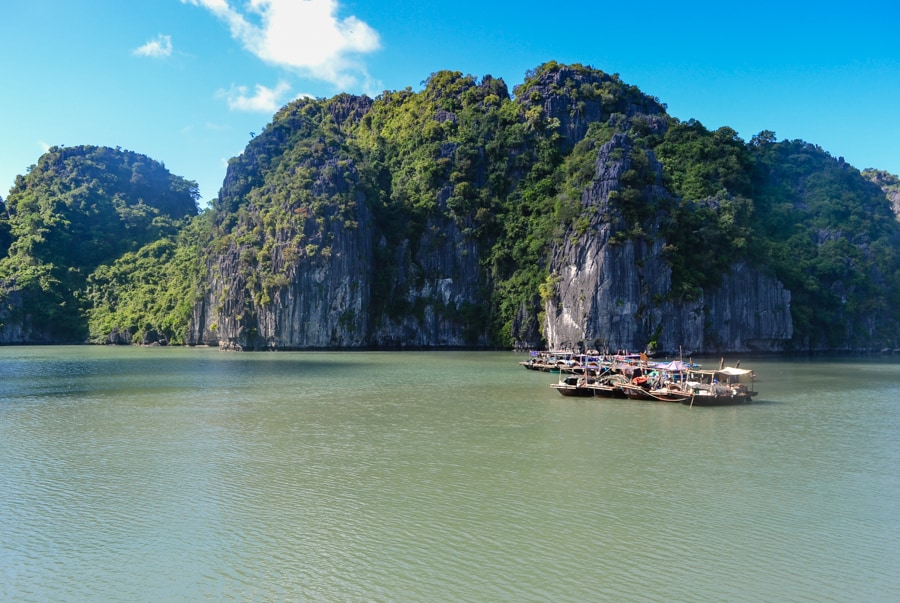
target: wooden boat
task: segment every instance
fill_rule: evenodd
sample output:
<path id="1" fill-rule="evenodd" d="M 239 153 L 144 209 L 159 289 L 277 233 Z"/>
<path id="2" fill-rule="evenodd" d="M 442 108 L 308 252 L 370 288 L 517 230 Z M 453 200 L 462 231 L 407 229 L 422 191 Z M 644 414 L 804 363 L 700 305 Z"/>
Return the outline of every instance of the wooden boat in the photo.
<path id="1" fill-rule="evenodd" d="M 595 397 L 610 398 L 619 398 L 623 399 L 627 397 L 624 390 L 622 389 L 622 385 L 628 382 L 628 378 L 619 374 L 609 373 L 595 379 L 594 383 L 585 386 L 592 390 Z"/>
<path id="2" fill-rule="evenodd" d="M 701 370 L 698 365 L 676 361 L 665 363 L 648 361 L 646 355 L 618 354 L 614 356 L 587 355 L 564 352 L 532 352 L 532 359 L 522 363 L 527 368 L 561 373 L 559 381 L 551 386 L 565 396 L 620 398 L 651 401 L 680 402 L 684 404 L 709 406 L 749 402 L 757 393 L 753 386 L 754 371 L 733 367 L 725 367 L 723 361 L 718 370 Z"/>
<path id="3" fill-rule="evenodd" d="M 532 351 L 528 360 L 518 362 L 518 364 L 528 370 L 543 371 L 548 369 L 545 368 L 548 358 L 548 352 L 538 351 Z"/>
<path id="4" fill-rule="evenodd" d="M 620 386 L 626 397 L 636 400 L 671 402 L 682 402 L 690 399 L 692 392 L 683 386 L 689 365 L 679 361 L 674 361 L 666 363 L 656 362 L 649 362 L 644 355 L 640 361 L 614 365 L 622 372 L 632 377 Z"/>
<path id="5" fill-rule="evenodd" d="M 548 372 L 564 372 L 584 374 L 599 374 L 611 368 L 613 364 L 630 367 L 643 357 L 646 361 L 646 357 L 638 354 L 618 354 L 614 356 L 603 355 L 594 352 L 585 354 L 566 351 L 531 351 L 529 359 L 517 363 L 528 370 L 536 370 Z"/>
<path id="6" fill-rule="evenodd" d="M 571 367 L 575 365 L 574 354 L 570 352 L 539 351 L 531 353 L 531 357 L 525 361 L 520 361 L 519 364 L 528 370 L 536 370 L 546 372 L 560 372 L 560 370 Z"/>
<path id="7" fill-rule="evenodd" d="M 735 367 L 723 367 L 717 370 L 689 370 L 687 385 L 693 393 L 691 400 L 683 402 L 686 404 L 706 406 L 744 403 L 749 402 L 757 395 L 753 383 L 755 376 L 752 370 L 742 369 Z"/>
<path id="8" fill-rule="evenodd" d="M 561 379 L 556 383 L 550 385 L 564 396 L 587 397 L 594 397 L 594 390 L 590 388 L 594 383 L 594 378 L 576 375 L 571 375 Z"/>
<path id="9" fill-rule="evenodd" d="M 693 395 L 692 391 L 675 382 L 669 382 L 655 386 L 649 386 L 647 378 L 642 376 L 636 378 L 630 382 L 621 385 L 621 387 L 627 397 L 631 399 L 642 400 L 668 402 L 689 402 Z"/>

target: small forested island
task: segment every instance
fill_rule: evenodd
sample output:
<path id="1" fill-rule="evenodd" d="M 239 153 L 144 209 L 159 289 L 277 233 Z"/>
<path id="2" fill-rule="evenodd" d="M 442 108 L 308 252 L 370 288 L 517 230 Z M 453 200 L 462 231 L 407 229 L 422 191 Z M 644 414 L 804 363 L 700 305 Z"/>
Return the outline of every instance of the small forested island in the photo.
<path id="1" fill-rule="evenodd" d="M 218 196 L 203 212 L 197 209 L 197 185 L 144 155 L 119 149 L 85 146 L 51 148 L 16 182 L 0 210 L 0 344 L 68 343 L 210 345 L 233 350 L 512 348 L 576 347 L 703 353 L 767 353 L 882 350 L 900 348 L 900 179 L 873 168 L 861 171 L 808 142 L 782 140 L 765 130 L 746 142 L 727 126 L 711 132 L 698 122 L 669 116 L 663 103 L 612 75 L 591 67 L 550 62 L 531 70 L 511 94 L 503 80 L 445 71 L 433 73 L 420 90 L 387 91 L 375 98 L 342 94 L 329 99 L 299 99 L 283 107 L 230 165 Z"/>

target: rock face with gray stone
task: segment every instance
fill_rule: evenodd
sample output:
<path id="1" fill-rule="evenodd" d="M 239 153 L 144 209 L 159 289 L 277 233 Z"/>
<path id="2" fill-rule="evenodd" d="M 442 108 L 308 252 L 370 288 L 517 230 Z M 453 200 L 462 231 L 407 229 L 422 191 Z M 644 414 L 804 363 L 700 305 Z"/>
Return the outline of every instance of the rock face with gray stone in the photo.
<path id="1" fill-rule="evenodd" d="M 582 235 L 565 237 L 565 243 L 554 251 L 550 268 L 556 282 L 556 294 L 548 302 L 544 328 L 549 346 L 564 348 L 580 345 L 604 349 L 637 351 L 652 347 L 659 351 L 725 352 L 781 351 L 793 335 L 790 307 L 790 293 L 777 281 L 745 263 L 736 264 L 724 275 L 719 287 L 705 291 L 696 299 L 680 303 L 670 300 L 671 269 L 661 254 L 666 241 L 655 235 L 659 225 L 649 225 L 650 236 L 617 240 L 613 236 L 623 227 L 610 203 L 610 194 L 619 189 L 622 174 L 629 169 L 628 152 L 631 146 L 626 136 L 618 134 L 598 151 L 595 180 L 583 193 L 582 204 L 596 209 L 593 222 Z M 651 167 L 658 175 L 656 182 L 646 187 L 644 195 L 664 196 L 661 167 L 651 157 Z"/>
<path id="2" fill-rule="evenodd" d="M 261 245 L 269 250 L 269 274 L 262 277 L 252 269 L 253 257 L 260 252 L 260 240 L 241 242 L 230 237 L 228 246 L 208 259 L 206 293 L 193 310 L 190 342 L 237 350 L 258 350 L 465 347 L 487 346 L 486 333 L 473 331 L 457 316 L 468 308 L 486 304 L 481 286 L 480 252 L 443 210 L 429 218 L 418 240 L 398 240 L 374 216 L 371 207 L 379 203 L 360 183 L 361 177 L 353 160 L 338 159 L 336 150 L 327 150 L 301 167 L 315 176 L 309 186 L 316 201 L 314 215 L 305 205 L 294 208 L 296 219 L 267 235 L 273 239 Z M 249 202 L 244 231 L 263 231 L 265 208 Z M 367 99 L 346 97 L 339 119 L 357 118 L 371 102 Z M 450 190 L 442 190 L 436 202 L 444 207 Z M 225 185 L 241 176 L 230 171 Z M 347 106 L 363 106 L 359 112 Z"/>
<path id="3" fill-rule="evenodd" d="M 762 131 L 747 144 L 727 126 L 711 132 L 694 120 L 678 121 L 659 100 L 594 67 L 549 62 L 531 70 L 511 94 L 502 80 L 447 71 L 432 73 L 421 90 L 386 91 L 376 99 L 342 93 L 330 99 L 299 98 L 287 104 L 230 164 L 218 198 L 198 217 L 195 184 L 132 152 L 100 147 L 51 148 L 0 204 L 0 344 L 67 343 L 215 345 L 230 350 L 489 348 L 577 347 L 695 353 L 900 349 L 900 178 L 871 168 L 861 172 L 809 142 L 776 140 L 773 131 Z"/>
<path id="4" fill-rule="evenodd" d="M 495 310 L 497 277 L 490 264 L 492 240 L 472 236 L 473 227 L 454 210 L 459 172 L 427 190 L 434 207 L 416 227 L 399 236 L 381 213 L 392 200 L 391 184 L 398 174 L 377 171 L 392 162 L 383 156 L 348 153 L 341 142 L 324 136 L 299 164 L 279 167 L 305 173 L 304 191 L 315 199 L 315 212 L 291 203 L 290 195 L 267 180 L 265 163 L 272 153 L 289 152 L 292 132 L 282 124 L 266 133 L 266 142 L 249 146 L 240 168 L 230 169 L 223 190 L 233 207 L 245 207 L 237 233 L 208 258 L 205 296 L 195 307 L 189 343 L 217 345 L 229 349 L 487 348 L 495 343 L 496 327 L 483 318 Z M 739 258 L 689 294 L 673 295 L 673 270 L 666 233 L 673 221 L 671 209 L 683 201 L 672 196 L 661 164 L 651 149 L 636 142 L 645 137 L 660 139 L 672 123 L 662 104 L 613 77 L 591 69 L 556 66 L 516 90 L 519 140 L 529 140 L 527 132 L 543 131 L 561 156 L 572 152 L 599 124 L 606 138 L 598 136 L 591 179 L 581 191 L 579 219 L 554 241 L 540 267 L 550 275 L 544 286 L 519 300 L 509 333 L 515 346 L 579 347 L 691 353 L 766 352 L 816 348 L 795 335 L 790 292 L 762 262 Z M 507 152 L 505 199 L 515 199 L 518 184 L 531 176 L 528 162 L 539 153 L 524 146 Z M 371 116 L 373 100 L 345 95 L 329 105 L 335 123 L 362 123 Z M 430 133 L 458 131 L 460 99 L 444 98 L 438 90 Z M 267 223 L 265 198 L 285 198 L 283 211 L 293 210 L 297 219 L 274 227 Z M 479 168 L 467 176 L 469 187 L 484 190 L 489 177 L 484 148 L 472 155 Z M 442 138 L 435 163 L 451 163 L 460 141 Z M 879 326 L 873 318 L 846 336 L 860 340 Z M 508 96 L 504 85 L 487 76 L 481 85 Z M 638 167 L 642 177 L 640 189 L 626 182 Z M 230 218 L 224 202 L 217 219 L 226 224 Z M 698 199 L 690 202 L 713 206 L 718 199 Z M 637 206 L 642 207 L 639 221 L 627 212 Z M 381 188 L 364 183 L 377 179 Z M 496 185 L 491 194 L 505 194 Z"/>
<path id="5" fill-rule="evenodd" d="M 330 244 L 327 252 L 287 259 L 282 255 L 275 257 L 275 267 L 285 276 L 285 282 L 273 288 L 267 303 L 256 303 L 247 286 L 247 279 L 239 268 L 240 249 L 235 247 L 213 258 L 209 267 L 210 283 L 207 295 L 194 309 L 192 343 L 214 345 L 233 350 L 284 349 L 303 349 L 467 347 L 488 345 L 485 338 L 472 338 L 457 321 L 451 319 L 448 311 L 483 302 L 476 287 L 479 277 L 478 254 L 471 244 L 464 241 L 452 224 L 445 224 L 439 242 L 426 238 L 412 256 L 408 243 L 396 249 L 389 249 L 367 216 L 365 203 L 358 203 L 357 227 L 334 226 L 334 230 L 324 233 Z M 373 308 L 372 291 L 386 287 L 390 290 L 389 302 Z"/>

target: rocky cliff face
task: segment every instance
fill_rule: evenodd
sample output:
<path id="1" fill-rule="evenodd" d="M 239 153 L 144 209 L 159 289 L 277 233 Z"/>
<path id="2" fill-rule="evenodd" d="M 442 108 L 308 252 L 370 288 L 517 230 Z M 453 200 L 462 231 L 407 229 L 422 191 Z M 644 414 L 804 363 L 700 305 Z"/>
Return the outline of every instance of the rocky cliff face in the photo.
<path id="1" fill-rule="evenodd" d="M 680 302 L 671 300 L 671 268 L 663 256 L 664 239 L 658 236 L 660 214 L 649 226 L 647 236 L 617 240 L 614 235 L 624 227 L 617 209 L 610 204 L 610 194 L 619 191 L 623 174 L 631 168 L 628 158 L 631 145 L 626 135 L 617 135 L 598 151 L 594 182 L 583 192 L 582 205 L 595 209 L 590 227 L 580 237 L 571 233 L 554 253 L 550 269 L 556 280 L 556 294 L 548 301 L 544 328 L 550 347 L 567 348 L 578 345 L 613 350 L 642 350 L 649 346 L 665 352 L 729 352 L 782 351 L 793 335 L 790 307 L 790 293 L 777 281 L 745 263 L 736 264 L 723 278 L 719 287 L 704 292 L 696 299 Z M 651 155 L 651 168 L 657 178 L 642 191 L 645 197 L 664 197 L 669 195 L 662 186 L 662 168 Z"/>
<path id="2" fill-rule="evenodd" d="M 300 224 L 300 229 L 286 229 L 276 233 L 270 259 L 272 268 L 269 282 L 261 283 L 246 257 L 257 253 L 256 247 L 235 243 L 211 258 L 208 265 L 209 285 L 207 296 L 194 308 L 191 342 L 216 345 L 233 350 L 361 347 L 365 345 L 368 329 L 369 280 L 375 273 L 371 251 L 372 232 L 366 204 L 360 201 L 356 206 L 355 220 L 348 223 L 336 219 L 332 207 L 321 217 L 326 226 L 323 230 L 315 217 L 306 217 Z M 364 226 L 356 228 L 347 226 L 353 222 Z"/>
<path id="3" fill-rule="evenodd" d="M 860 171 L 805 141 L 778 141 L 766 130 L 745 144 L 730 127 L 709 131 L 695 120 L 679 121 L 656 99 L 598 69 L 550 62 L 530 72 L 511 97 L 503 80 L 444 71 L 431 74 L 422 90 L 386 91 L 376 99 L 341 94 L 331 99 L 299 99 L 283 107 L 230 165 L 220 194 L 209 212 L 196 217 L 196 186 L 142 155 L 99 147 L 52 148 L 0 205 L 0 343 L 210 344 L 233 350 L 577 346 L 701 353 L 897 349 L 900 345 L 900 179 L 878 170 Z"/>
<path id="4" fill-rule="evenodd" d="M 806 320 L 804 327 L 817 341 L 796 336 L 791 293 L 767 265 L 738 245 L 722 266 L 691 265 L 693 271 L 719 272 L 685 287 L 670 241 L 684 205 L 715 212 L 721 199 L 734 198 L 721 182 L 688 200 L 674 197 L 670 166 L 664 168 L 656 154 L 672 123 L 661 103 L 611 76 L 583 67 L 550 66 L 526 81 L 511 101 L 503 83 L 488 77 L 481 84 L 447 73 L 433 75 L 445 88 L 428 87 L 423 93 L 401 92 L 377 101 L 354 97 L 292 105 L 231 167 L 215 214 L 219 230 L 208 264 L 208 291 L 194 310 L 190 341 L 235 349 L 490 347 L 502 333 L 504 345 L 600 348 L 694 353 L 757 352 L 814 349 L 824 340 Z M 681 163 L 681 179 L 711 178 L 728 171 L 729 185 L 761 176 L 727 153 L 766 153 L 777 145 L 762 136 L 752 151 L 725 132 L 713 168 L 686 173 L 693 166 Z M 764 190 L 774 190 L 786 182 L 801 191 L 787 202 L 771 195 L 762 200 L 783 212 L 806 210 L 802 182 L 793 176 Z M 524 271 L 515 238 L 548 243 Z M 810 242 L 785 219 L 782 246 L 788 238 L 805 252 L 828 242 Z M 695 146 L 675 141 L 702 154 L 715 136 L 692 124 L 682 136 L 698 135 Z M 857 341 L 878 328 L 879 321 L 852 319 Z M 803 269 L 827 272 L 831 258 L 812 254 Z M 540 220 L 537 213 L 558 219 L 555 234 Z M 515 315 L 499 327 L 495 318 L 504 312 Z M 804 293 L 807 310 L 816 291 L 814 286 Z M 695 244 L 691 236 L 682 235 L 678 245 Z M 571 183 L 588 173 L 575 193 Z M 491 223 L 490 211 L 506 212 Z M 681 255 L 682 264 L 697 255 Z"/>
<path id="5" fill-rule="evenodd" d="M 467 307 L 484 302 L 479 293 L 479 253 L 472 243 L 465 241 L 453 223 L 429 224 L 429 234 L 412 250 L 409 240 L 394 248 L 375 227 L 364 199 L 359 197 L 353 229 L 337 223 L 325 232 L 315 230 L 315 225 L 308 225 L 310 232 L 305 240 L 328 240 L 328 247 L 296 257 L 288 236 L 282 236 L 272 263 L 282 277 L 271 289 L 270 297 L 260 303 L 239 257 L 246 249 L 235 246 L 212 258 L 209 266 L 210 284 L 207 296 L 194 308 L 191 344 L 215 345 L 232 350 L 282 349 L 409 348 L 485 346 L 489 343 L 483 332 L 472 334 L 457 317 Z"/>
<path id="6" fill-rule="evenodd" d="M 0 345 L 26 345 L 59 343 L 58 339 L 44 325 L 43 321 L 34 320 L 27 309 L 33 305 L 33 300 L 29 299 L 16 285 L 15 280 L 4 285 L 10 288 L 0 308 Z"/>
<path id="7" fill-rule="evenodd" d="M 558 123 L 558 131 L 563 139 L 563 148 L 570 148 L 584 138 L 591 124 L 624 119 L 629 120 L 640 115 L 640 121 L 648 128 L 664 128 L 667 118 L 664 107 L 655 99 L 640 92 L 637 88 L 623 85 L 617 75 L 611 75 L 598 71 L 588 71 L 564 65 L 544 73 L 515 91 L 526 111 L 532 106 L 540 106 L 544 114 Z M 624 86 L 624 93 L 618 86 Z"/>
<path id="8" fill-rule="evenodd" d="M 442 211 L 430 216 L 417 239 L 399 238 L 391 230 L 391 223 L 375 215 L 372 208 L 384 204 L 378 190 L 366 185 L 355 161 L 342 155 L 340 144 L 332 144 L 298 167 L 303 168 L 279 186 L 288 189 L 307 186 L 313 203 L 291 203 L 291 193 L 264 187 L 265 197 L 250 193 L 239 223 L 232 226 L 233 232 L 253 233 L 265 230 L 267 203 L 273 195 L 289 199 L 281 209 L 294 217 L 260 238 L 225 236 L 229 246 L 211 257 L 208 266 L 208 292 L 194 308 L 190 342 L 237 350 L 382 348 L 487 346 L 485 332 L 472 332 L 467 321 L 461 319 L 467 308 L 485 304 L 480 284 L 479 250 Z M 346 98 L 331 110 L 338 113 L 339 122 L 360 117 L 372 101 Z M 450 188 L 440 191 L 437 205 L 445 209 Z M 269 257 L 259 259 L 260 247 L 269 250 Z M 228 179 L 240 180 L 242 176 L 230 170 Z"/>
<path id="9" fill-rule="evenodd" d="M 892 210 L 899 221 L 900 219 L 900 179 L 897 175 L 893 175 L 880 170 L 867 169 L 862 173 L 865 177 L 880 188 L 884 192 L 891 204 Z"/>
<path id="10" fill-rule="evenodd" d="M 426 224 L 425 233 L 413 250 L 409 241 L 404 241 L 393 252 L 393 265 L 396 269 L 390 278 L 390 289 L 393 293 L 393 302 L 376 317 L 369 345 L 376 347 L 399 348 L 459 347 L 486 346 L 490 343 L 484 330 L 473 331 L 465 317 L 467 310 L 487 303 L 479 284 L 482 280 L 479 247 L 464 235 L 453 221 L 433 217 Z M 440 193 L 440 204 L 445 204 L 448 191 Z"/>

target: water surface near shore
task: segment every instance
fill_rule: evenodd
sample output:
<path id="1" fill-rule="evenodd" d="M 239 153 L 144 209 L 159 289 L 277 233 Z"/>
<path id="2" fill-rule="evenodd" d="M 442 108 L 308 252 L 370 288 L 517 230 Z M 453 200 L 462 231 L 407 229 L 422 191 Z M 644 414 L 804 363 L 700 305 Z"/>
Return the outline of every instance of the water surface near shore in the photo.
<path id="1" fill-rule="evenodd" d="M 391 353 L 366 352 L 230 354 L 208 349 L 72 347 L 0 347 L 0 600 L 122 600 L 561 601 L 892 601 L 900 589 L 900 362 L 890 356 L 848 360 L 743 360 L 742 367 L 756 370 L 760 394 L 752 404 L 712 408 L 623 400 L 563 398 L 548 386 L 557 377 L 518 368 L 524 354 L 467 352 Z"/>

